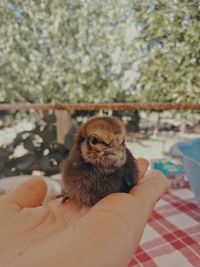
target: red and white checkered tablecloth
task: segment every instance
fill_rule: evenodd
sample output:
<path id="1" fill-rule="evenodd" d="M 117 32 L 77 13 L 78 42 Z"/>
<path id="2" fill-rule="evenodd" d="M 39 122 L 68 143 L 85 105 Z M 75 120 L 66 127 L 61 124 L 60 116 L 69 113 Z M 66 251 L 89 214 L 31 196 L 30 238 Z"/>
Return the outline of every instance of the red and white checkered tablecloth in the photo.
<path id="1" fill-rule="evenodd" d="M 148 223 L 145 228 L 143 236 L 140 245 L 137 250 L 128 267 L 142 267 L 140 266 L 149 267 L 192 267 L 190 266 L 200 267 L 200 206 L 198 207 L 195 200 L 194 195 L 187 184 L 183 189 L 172 189 L 162 197 L 156 206 Z"/>

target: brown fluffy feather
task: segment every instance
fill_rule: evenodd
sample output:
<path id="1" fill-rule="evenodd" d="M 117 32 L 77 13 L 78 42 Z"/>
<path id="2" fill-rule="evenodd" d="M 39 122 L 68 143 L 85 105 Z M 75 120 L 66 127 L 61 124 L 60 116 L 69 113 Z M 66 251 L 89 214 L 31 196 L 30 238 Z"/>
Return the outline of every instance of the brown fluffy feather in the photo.
<path id="1" fill-rule="evenodd" d="M 74 145 L 67 159 L 64 161 L 62 171 L 62 177 L 64 186 L 65 194 L 69 199 L 73 199 L 78 204 L 94 205 L 98 201 L 107 195 L 116 192 L 129 192 L 132 187 L 137 183 L 138 174 L 135 160 L 130 151 L 125 146 L 125 128 L 121 120 L 115 117 L 94 117 L 81 126 L 78 130 L 75 136 Z"/>

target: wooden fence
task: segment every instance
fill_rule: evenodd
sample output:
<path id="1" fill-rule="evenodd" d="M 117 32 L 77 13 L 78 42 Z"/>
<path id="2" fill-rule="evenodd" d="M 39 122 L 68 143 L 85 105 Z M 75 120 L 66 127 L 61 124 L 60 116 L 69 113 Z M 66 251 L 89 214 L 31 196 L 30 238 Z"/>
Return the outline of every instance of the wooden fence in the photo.
<path id="1" fill-rule="evenodd" d="M 33 109 L 34 110 L 39 110 L 43 111 L 52 110 L 65 110 L 69 111 L 80 110 L 90 111 L 95 110 L 149 110 L 153 111 L 176 110 L 200 110 L 200 103 L 177 103 L 171 102 L 169 103 L 119 103 L 97 104 L 62 104 L 58 103 L 44 104 L 31 104 L 27 103 L 11 104 L 0 104 L 0 110 L 4 111 L 19 110 L 24 110 L 24 111 Z"/>

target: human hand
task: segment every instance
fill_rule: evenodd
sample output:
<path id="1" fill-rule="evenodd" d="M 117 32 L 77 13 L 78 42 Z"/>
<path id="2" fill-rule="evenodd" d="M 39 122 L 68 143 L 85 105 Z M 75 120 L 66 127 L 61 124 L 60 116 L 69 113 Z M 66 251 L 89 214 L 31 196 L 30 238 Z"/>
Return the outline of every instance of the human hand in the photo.
<path id="1" fill-rule="evenodd" d="M 0 199 L 0 266 L 9 267 L 25 267 L 29 266 L 34 267 L 77 267 L 81 265 L 83 267 L 126 267 L 137 247 L 142 235 L 143 230 L 155 204 L 160 197 L 168 189 L 168 184 L 166 179 L 163 174 L 157 171 L 152 171 L 139 181 L 138 185 L 133 188 L 129 194 L 125 193 L 118 193 L 112 194 L 104 198 L 91 208 L 85 206 L 81 207 L 77 205 L 72 201 L 68 201 L 61 205 L 61 199 L 52 200 L 39 207 L 45 196 L 47 188 L 46 184 L 42 178 L 35 178 L 25 182 L 18 187 L 15 191 L 8 194 Z M 138 159 L 137 162 L 141 177 L 143 176 L 148 165 L 144 159 Z"/>

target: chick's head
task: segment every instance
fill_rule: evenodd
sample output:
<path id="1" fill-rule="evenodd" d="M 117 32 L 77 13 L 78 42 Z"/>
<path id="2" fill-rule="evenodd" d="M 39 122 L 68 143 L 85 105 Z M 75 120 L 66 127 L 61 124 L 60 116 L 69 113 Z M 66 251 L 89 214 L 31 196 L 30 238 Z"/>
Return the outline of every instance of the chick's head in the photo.
<path id="1" fill-rule="evenodd" d="M 125 136 L 125 129 L 124 125 L 121 120 L 115 117 L 96 117 L 91 119 L 81 126 L 77 132 L 75 142 L 79 146 L 81 154 L 84 160 L 89 163 L 93 165 L 100 166 L 103 168 L 116 168 L 120 167 L 125 163 L 126 159 Z"/>

